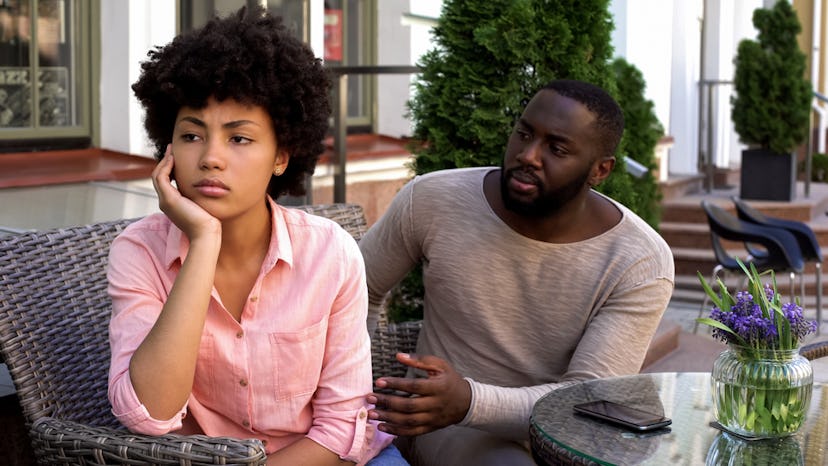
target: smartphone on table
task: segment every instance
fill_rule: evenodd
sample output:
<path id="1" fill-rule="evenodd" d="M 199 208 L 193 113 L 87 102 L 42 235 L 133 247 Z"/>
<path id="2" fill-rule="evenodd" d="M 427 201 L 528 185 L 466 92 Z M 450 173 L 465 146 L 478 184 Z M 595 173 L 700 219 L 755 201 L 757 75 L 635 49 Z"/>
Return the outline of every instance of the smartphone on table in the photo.
<path id="1" fill-rule="evenodd" d="M 607 400 L 598 400 L 577 404 L 573 406 L 574 410 L 578 413 L 622 426 L 637 431 L 648 431 L 665 427 L 671 424 L 672 420 L 661 415 L 649 412 Z"/>

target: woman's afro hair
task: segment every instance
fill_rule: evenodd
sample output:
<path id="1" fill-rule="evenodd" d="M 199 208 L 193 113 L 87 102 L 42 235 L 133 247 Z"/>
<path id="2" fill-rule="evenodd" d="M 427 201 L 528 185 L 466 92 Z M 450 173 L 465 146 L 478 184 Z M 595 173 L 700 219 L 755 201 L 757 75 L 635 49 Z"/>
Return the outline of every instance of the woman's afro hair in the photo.
<path id="1" fill-rule="evenodd" d="M 290 161 L 284 175 L 272 177 L 267 192 L 275 199 L 286 193 L 299 196 L 305 194 L 305 177 L 313 174 L 318 158 L 324 150 L 323 141 L 327 130 L 330 111 L 329 91 L 331 80 L 320 59 L 316 58 L 311 49 L 293 35 L 282 23 L 281 18 L 273 16 L 261 7 L 249 9 L 243 6 L 239 11 L 225 18 L 214 18 L 203 27 L 176 37 L 171 43 L 148 52 L 149 59 L 141 64 L 141 76 L 131 88 L 146 111 L 144 123 L 148 136 L 156 148 L 156 158 L 160 160 L 172 138 L 176 118 L 180 107 L 204 108 L 210 96 L 219 101 L 233 99 L 242 103 L 260 106 L 268 112 L 272 120 L 278 145 L 290 154 Z"/>

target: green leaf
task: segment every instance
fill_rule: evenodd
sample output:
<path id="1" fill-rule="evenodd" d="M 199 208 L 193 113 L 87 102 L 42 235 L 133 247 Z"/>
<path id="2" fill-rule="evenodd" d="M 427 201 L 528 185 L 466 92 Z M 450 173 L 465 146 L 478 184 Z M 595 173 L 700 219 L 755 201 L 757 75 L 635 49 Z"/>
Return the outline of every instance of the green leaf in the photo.
<path id="1" fill-rule="evenodd" d="M 697 271 L 697 274 L 702 287 L 705 292 L 711 300 L 714 306 L 718 307 L 719 309 L 723 309 L 722 305 L 722 301 L 718 294 L 714 292 L 705 279 L 701 273 Z"/>
<path id="2" fill-rule="evenodd" d="M 716 320 L 706 317 L 701 318 L 697 318 L 696 322 L 720 329 L 729 333 L 735 337 L 740 345 L 745 346 L 747 345 L 747 342 L 739 335 L 727 326 L 724 324 Z"/>
<path id="3" fill-rule="evenodd" d="M 787 421 L 789 412 L 788 409 L 788 405 L 783 403 L 774 406 L 774 407 L 778 412 L 777 417 L 783 421 Z"/>

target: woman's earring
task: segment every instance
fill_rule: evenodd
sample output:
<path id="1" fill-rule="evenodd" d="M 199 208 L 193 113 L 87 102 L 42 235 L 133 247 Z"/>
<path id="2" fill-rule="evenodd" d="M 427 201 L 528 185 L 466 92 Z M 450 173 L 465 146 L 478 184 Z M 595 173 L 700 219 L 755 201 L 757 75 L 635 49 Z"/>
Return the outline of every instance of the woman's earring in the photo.
<path id="1" fill-rule="evenodd" d="M 283 172 L 281 168 L 275 168 L 273 172 L 275 176 L 280 176 L 282 173 Z"/>

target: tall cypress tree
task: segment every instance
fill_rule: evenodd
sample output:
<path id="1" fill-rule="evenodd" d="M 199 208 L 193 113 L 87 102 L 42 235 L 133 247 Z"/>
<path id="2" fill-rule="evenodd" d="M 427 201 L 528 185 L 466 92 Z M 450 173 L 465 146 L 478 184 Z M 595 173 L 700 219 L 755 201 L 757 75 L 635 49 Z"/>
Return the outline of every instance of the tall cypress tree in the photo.
<path id="1" fill-rule="evenodd" d="M 639 180 L 624 176 L 618 185 L 607 184 L 604 188 L 616 191 L 632 189 L 630 196 L 635 196 L 635 201 L 631 203 L 642 218 L 656 229 L 660 220 L 660 204 L 661 196 L 656 179 L 653 173 L 657 166 L 654 150 L 659 140 L 664 134 L 664 129 L 656 117 L 653 102 L 645 98 L 646 83 L 640 70 L 622 58 L 616 58 L 612 63 L 617 90 L 617 100 L 623 111 L 625 122 L 624 135 L 620 144 L 619 153 L 627 156 L 645 166 L 648 170 Z"/>
<path id="2" fill-rule="evenodd" d="M 529 97 L 546 82 L 559 77 L 582 79 L 612 90 L 611 72 L 608 63 L 612 50 L 610 43 L 611 19 L 607 11 L 608 0 L 561 1 L 523 0 L 445 0 L 438 24 L 434 30 L 434 48 L 424 55 L 420 64 L 423 71 L 415 85 L 416 93 L 409 105 L 414 126 L 414 139 L 427 142 L 415 152 L 414 168 L 417 174 L 448 168 L 491 165 L 499 165 L 509 133 Z"/>

